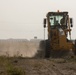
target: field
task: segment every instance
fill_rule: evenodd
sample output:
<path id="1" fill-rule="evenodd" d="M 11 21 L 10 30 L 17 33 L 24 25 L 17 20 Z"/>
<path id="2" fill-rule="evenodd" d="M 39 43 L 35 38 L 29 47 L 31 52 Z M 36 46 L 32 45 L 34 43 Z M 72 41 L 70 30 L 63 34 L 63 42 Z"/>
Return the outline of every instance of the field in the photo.
<path id="1" fill-rule="evenodd" d="M 0 40 L 0 75 L 76 75 L 76 57 L 71 56 L 73 57 L 56 58 L 52 58 L 52 57 L 48 59 L 44 58 L 45 52 L 44 50 L 46 50 L 42 47 L 45 47 L 45 42 L 42 41 L 41 43 L 40 40 L 34 40 L 28 41 L 24 39 L 25 40 L 21 39 L 22 40 L 18 39 L 20 40 L 16 39 L 10 39 L 8 40 Z M 43 58 L 41 58 L 42 56 Z"/>
<path id="2" fill-rule="evenodd" d="M 65 58 L 67 59 L 63 58 L 65 59 L 61 58 L 59 58 L 55 59 L 57 58 L 43 59 L 28 59 L 20 57 L 15 58 L 17 57 L 10 58 L 4 57 L 0 57 L 0 75 L 76 75 L 76 58 Z"/>

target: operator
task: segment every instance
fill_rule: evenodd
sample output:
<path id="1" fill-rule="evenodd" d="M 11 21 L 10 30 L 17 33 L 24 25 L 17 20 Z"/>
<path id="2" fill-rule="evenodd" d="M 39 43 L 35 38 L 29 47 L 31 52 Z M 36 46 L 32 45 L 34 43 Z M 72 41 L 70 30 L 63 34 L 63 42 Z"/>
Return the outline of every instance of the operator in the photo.
<path id="1" fill-rule="evenodd" d="M 65 17 L 63 17 L 60 21 L 61 25 L 65 25 Z"/>
<path id="2" fill-rule="evenodd" d="M 61 25 L 57 22 L 59 21 L 56 21 L 56 25 Z"/>

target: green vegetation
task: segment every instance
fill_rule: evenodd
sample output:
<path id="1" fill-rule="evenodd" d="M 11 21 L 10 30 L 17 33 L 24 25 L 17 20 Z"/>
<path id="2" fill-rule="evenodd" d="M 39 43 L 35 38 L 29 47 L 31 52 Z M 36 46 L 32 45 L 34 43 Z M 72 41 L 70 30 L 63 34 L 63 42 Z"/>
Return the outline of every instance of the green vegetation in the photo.
<path id="1" fill-rule="evenodd" d="M 7 74 L 10 75 L 25 75 L 25 73 L 22 69 L 12 66 L 8 66 L 7 70 Z"/>
<path id="2" fill-rule="evenodd" d="M 3 56 L 0 56 L 0 65 L 3 69 L 3 70 L 0 74 L 1 75 L 26 75 L 24 70 L 19 66 L 18 67 L 17 62 L 18 64 L 18 60 L 16 60 L 18 58 L 11 58 Z M 17 61 L 16 63 L 15 61 L 16 61 Z"/>

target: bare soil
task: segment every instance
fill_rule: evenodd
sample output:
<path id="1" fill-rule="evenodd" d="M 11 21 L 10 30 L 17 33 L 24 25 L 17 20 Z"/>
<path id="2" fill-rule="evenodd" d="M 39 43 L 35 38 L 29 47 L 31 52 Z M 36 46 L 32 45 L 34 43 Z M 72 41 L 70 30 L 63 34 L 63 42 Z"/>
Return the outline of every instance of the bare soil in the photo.
<path id="1" fill-rule="evenodd" d="M 76 58 L 65 58 L 67 59 L 63 58 L 65 59 L 61 58 L 57 58 L 43 59 L 30 59 L 20 58 L 22 57 L 18 58 L 12 58 L 0 57 L 0 75 L 76 75 Z M 17 70 L 15 70 L 11 71 L 12 67 L 13 68 L 21 69 L 21 71 L 25 72 L 21 74 L 15 74 L 9 73 L 10 71 L 13 72 Z M 11 66 L 10 70 L 7 69 Z"/>

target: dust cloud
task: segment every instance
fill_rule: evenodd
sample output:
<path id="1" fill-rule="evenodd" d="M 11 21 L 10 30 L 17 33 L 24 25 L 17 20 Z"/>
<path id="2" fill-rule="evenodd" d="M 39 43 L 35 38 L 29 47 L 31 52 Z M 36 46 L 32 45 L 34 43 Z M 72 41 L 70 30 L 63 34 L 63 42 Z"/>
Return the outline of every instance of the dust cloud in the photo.
<path id="1" fill-rule="evenodd" d="M 41 40 L 31 40 L 29 41 L 25 39 L 10 39 L 6 40 L 0 40 L 0 56 L 4 56 L 2 55 L 7 56 L 11 56 L 9 57 L 17 56 L 28 57 L 32 57 L 36 56 L 37 53 L 37 56 L 40 49 L 41 51 L 40 46 L 40 44 Z"/>

